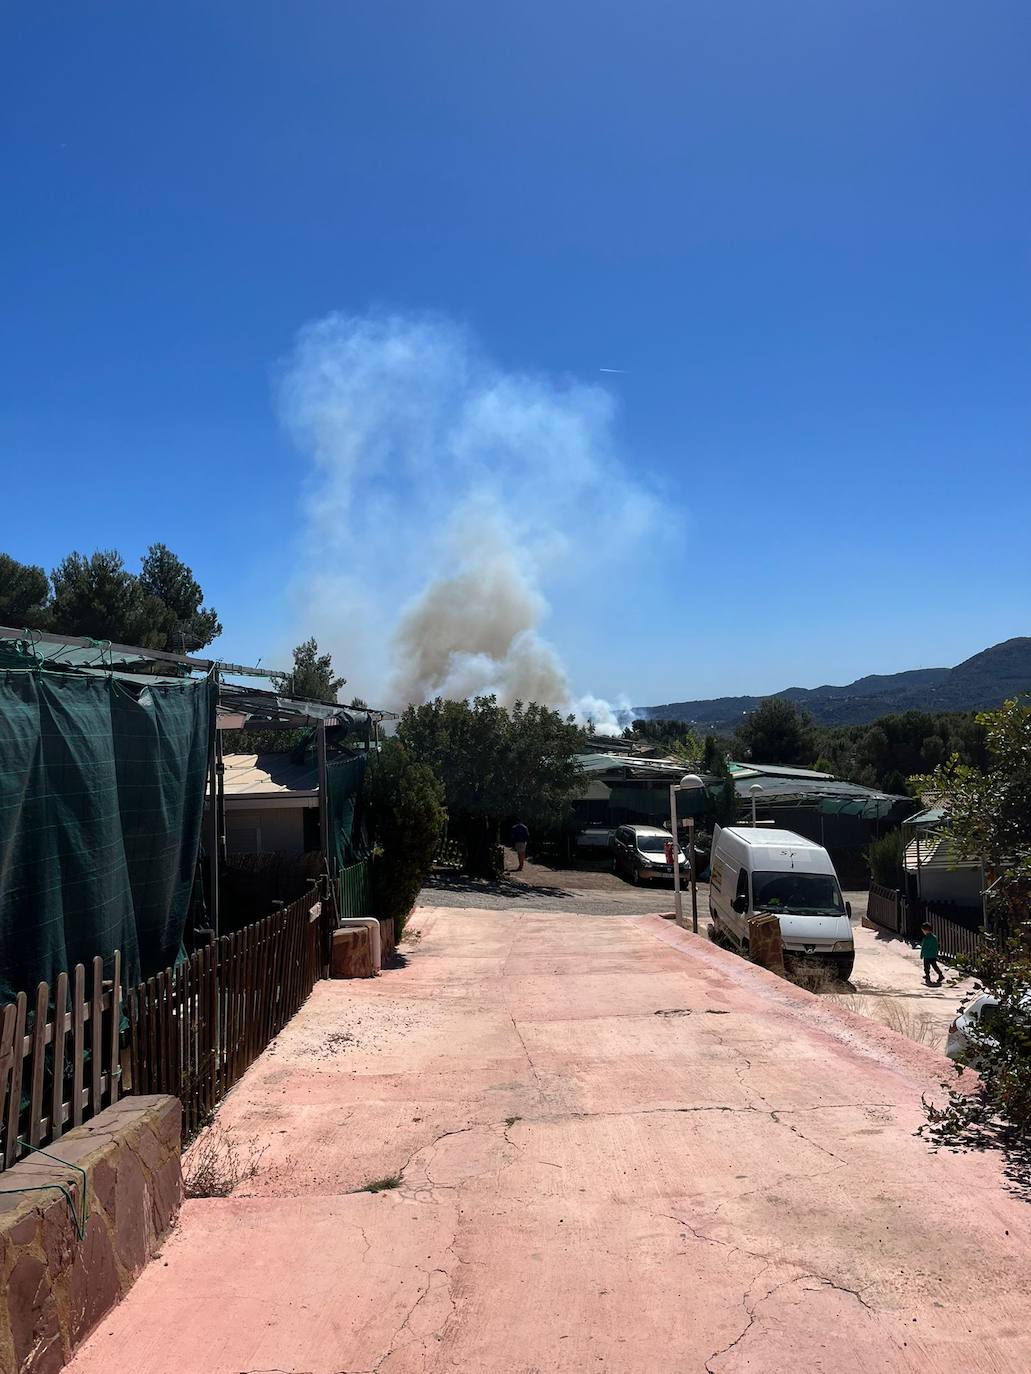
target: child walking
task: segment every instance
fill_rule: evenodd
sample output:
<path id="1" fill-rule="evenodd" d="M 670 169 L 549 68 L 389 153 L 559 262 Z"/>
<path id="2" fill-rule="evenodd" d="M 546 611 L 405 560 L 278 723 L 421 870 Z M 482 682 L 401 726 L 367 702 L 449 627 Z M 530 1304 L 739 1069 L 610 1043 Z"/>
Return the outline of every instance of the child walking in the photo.
<path id="1" fill-rule="evenodd" d="M 930 924 L 924 923 L 921 928 L 922 933 L 921 954 L 924 970 L 924 981 L 928 986 L 932 985 L 930 975 L 932 967 L 937 975 L 937 987 L 944 982 L 944 976 L 938 964 L 937 959 L 940 947 L 938 938 L 933 932 Z"/>

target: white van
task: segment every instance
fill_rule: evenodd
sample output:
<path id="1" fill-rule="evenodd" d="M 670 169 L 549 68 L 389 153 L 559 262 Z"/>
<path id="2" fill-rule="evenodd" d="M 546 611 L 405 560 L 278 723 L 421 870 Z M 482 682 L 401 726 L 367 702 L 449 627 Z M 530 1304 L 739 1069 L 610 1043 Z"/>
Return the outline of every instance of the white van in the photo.
<path id="1" fill-rule="evenodd" d="M 740 826 L 715 829 L 711 853 L 710 907 L 715 937 L 725 939 L 743 952 L 747 952 L 749 916 L 772 914 L 779 916 L 784 952 L 790 958 L 832 963 L 840 977 L 847 979 L 852 973 L 855 955 L 849 905 L 844 901 L 832 861 L 825 848 L 788 830 Z"/>

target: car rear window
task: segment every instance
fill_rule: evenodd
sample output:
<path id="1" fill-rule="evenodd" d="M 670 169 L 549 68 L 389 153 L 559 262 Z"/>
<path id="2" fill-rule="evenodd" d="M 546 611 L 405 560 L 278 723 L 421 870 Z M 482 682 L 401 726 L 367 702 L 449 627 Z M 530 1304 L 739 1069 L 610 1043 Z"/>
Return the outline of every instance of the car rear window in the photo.
<path id="1" fill-rule="evenodd" d="M 1000 1020 L 1001 1010 L 998 1004 L 989 1002 L 984 1004 L 981 1008 L 978 1019 L 982 1027 L 989 1028 Z"/>

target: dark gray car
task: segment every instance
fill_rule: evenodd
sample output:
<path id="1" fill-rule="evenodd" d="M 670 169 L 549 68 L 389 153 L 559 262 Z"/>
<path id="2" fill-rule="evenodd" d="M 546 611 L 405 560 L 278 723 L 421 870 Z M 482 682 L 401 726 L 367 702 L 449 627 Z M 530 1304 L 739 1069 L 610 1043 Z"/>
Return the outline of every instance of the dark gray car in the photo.
<path id="1" fill-rule="evenodd" d="M 661 881 L 672 882 L 672 865 L 667 860 L 666 846 L 672 842 L 670 832 L 653 826 L 625 825 L 617 828 L 613 836 L 613 872 L 626 878 L 632 883 Z M 687 874 L 688 861 L 683 849 L 677 849 L 681 872 Z"/>

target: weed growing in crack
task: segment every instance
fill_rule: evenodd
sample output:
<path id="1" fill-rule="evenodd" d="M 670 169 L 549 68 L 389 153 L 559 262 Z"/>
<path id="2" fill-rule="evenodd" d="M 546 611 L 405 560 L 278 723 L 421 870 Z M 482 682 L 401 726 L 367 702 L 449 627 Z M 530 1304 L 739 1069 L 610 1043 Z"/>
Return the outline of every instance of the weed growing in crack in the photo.
<path id="1" fill-rule="evenodd" d="M 251 1143 L 243 1154 L 231 1134 L 216 1124 L 200 1137 L 187 1155 L 183 1174 L 184 1192 L 187 1198 L 229 1197 L 239 1185 L 256 1177 L 268 1147 Z"/>
<path id="2" fill-rule="evenodd" d="M 359 1192 L 378 1193 L 395 1189 L 401 1186 L 403 1179 L 402 1172 L 397 1173 L 374 1181 L 352 1191 Z"/>

